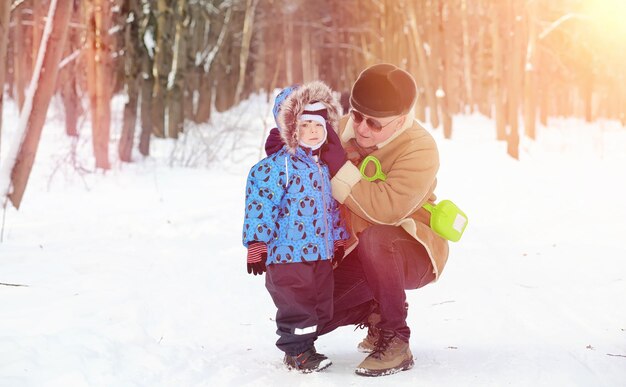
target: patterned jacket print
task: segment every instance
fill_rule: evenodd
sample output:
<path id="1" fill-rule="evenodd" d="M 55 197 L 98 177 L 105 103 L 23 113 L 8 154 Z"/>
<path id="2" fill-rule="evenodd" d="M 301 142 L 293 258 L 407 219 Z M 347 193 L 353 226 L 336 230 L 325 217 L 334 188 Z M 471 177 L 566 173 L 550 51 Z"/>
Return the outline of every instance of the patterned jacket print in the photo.
<path id="1" fill-rule="evenodd" d="M 254 241 L 267 243 L 268 251 L 267 264 L 327 260 L 332 259 L 334 241 L 347 239 L 348 235 L 339 213 L 337 202 L 332 198 L 328 167 L 319 163 L 304 148 L 298 148 L 294 154 L 289 153 L 286 146 L 281 150 L 253 166 L 248 176 L 246 191 L 246 207 L 243 234 L 243 242 L 245 246 Z"/>
<path id="2" fill-rule="evenodd" d="M 332 196 L 329 171 L 327 166 L 314 158 L 309 148 L 300 147 L 297 132 L 297 118 L 302 112 L 306 104 L 316 101 L 324 103 L 328 111 L 327 130 L 336 130 L 340 111 L 328 87 L 320 82 L 313 82 L 300 87 L 283 101 L 277 119 L 282 138 L 285 144 L 281 150 L 255 164 L 251 169 L 247 178 L 245 217 L 243 229 L 243 243 L 246 247 L 253 242 L 263 242 L 268 246 L 266 265 L 333 259 L 334 241 L 348 239 L 349 235 L 339 214 L 338 204 Z"/>

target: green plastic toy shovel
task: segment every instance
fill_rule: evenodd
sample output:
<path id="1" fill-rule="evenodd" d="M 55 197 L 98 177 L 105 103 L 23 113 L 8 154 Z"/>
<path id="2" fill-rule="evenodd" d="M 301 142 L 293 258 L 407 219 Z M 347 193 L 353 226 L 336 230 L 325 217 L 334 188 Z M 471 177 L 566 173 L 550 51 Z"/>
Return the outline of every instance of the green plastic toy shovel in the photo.
<path id="1" fill-rule="evenodd" d="M 466 214 L 462 211 L 450 200 L 444 200 L 435 205 L 427 203 L 422 206 L 431 213 L 430 226 L 437 234 L 446 239 L 455 242 L 459 241 L 467 225 L 468 221 Z"/>
<path id="2" fill-rule="evenodd" d="M 451 200 L 444 200 L 435 205 L 427 203 L 422 206 L 431 213 L 430 226 L 437 234 L 446 239 L 455 242 L 459 241 L 467 225 L 468 219 L 465 213 L 458 208 Z M 363 160 L 360 169 L 360 173 L 365 180 L 372 182 L 378 180 L 385 182 L 387 178 L 386 174 L 382 170 L 380 161 L 374 156 L 369 155 Z M 365 171 L 368 163 L 373 163 L 375 167 L 375 171 L 372 176 L 368 176 Z"/>
<path id="3" fill-rule="evenodd" d="M 376 180 L 386 181 L 387 176 L 382 170 L 381 164 L 379 160 L 374 156 L 370 155 L 365 157 L 362 162 L 360 168 L 360 172 L 363 178 L 368 181 L 372 182 Z M 369 162 L 374 163 L 375 169 L 375 174 L 369 177 L 366 173 L 366 168 Z"/>

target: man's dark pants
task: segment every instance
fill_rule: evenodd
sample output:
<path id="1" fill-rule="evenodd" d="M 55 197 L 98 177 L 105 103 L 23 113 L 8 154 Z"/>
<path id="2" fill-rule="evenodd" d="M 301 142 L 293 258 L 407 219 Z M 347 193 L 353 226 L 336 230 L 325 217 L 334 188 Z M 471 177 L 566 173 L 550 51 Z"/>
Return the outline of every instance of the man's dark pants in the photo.
<path id="1" fill-rule="evenodd" d="M 332 320 L 322 328 L 320 334 L 325 334 L 340 326 L 357 324 L 365 321 L 372 310 L 373 300 L 377 303 L 382 319 L 376 327 L 387 330 L 392 330 L 408 341 L 410 334 L 410 330 L 406 323 L 407 313 L 405 305 L 406 297 L 405 290 L 419 288 L 433 281 L 435 277 L 430 259 L 424 246 L 398 226 L 375 225 L 369 227 L 359 234 L 359 245 L 341 263 L 334 271 L 334 314 Z"/>

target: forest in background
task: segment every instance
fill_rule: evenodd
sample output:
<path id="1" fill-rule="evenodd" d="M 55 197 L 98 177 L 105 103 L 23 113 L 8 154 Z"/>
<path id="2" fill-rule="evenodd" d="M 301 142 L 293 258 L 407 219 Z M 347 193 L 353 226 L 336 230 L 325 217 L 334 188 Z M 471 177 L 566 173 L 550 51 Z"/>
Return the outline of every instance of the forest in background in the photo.
<path id="1" fill-rule="evenodd" d="M 85 116 L 91 121 L 96 168 L 109 169 L 110 125 L 123 128 L 116 146 L 121 160 L 130 162 L 133 147 L 148 156 L 151 136 L 177 138 L 189 124 L 209 122 L 214 111 L 225 111 L 255 92 L 320 79 L 339 92 L 346 92 L 364 67 L 379 62 L 391 62 L 412 72 L 419 85 L 417 118 L 443 130 L 447 139 L 453 136 L 454 114 L 478 112 L 495 119 L 494 137 L 507 142 L 507 152 L 518 159 L 520 134 L 535 139 L 536 125 L 556 116 L 579 117 L 591 122 L 600 119 L 620 120 L 626 126 L 626 26 L 626 2 L 618 0 L 341 0 L 17 0 L 0 2 L 0 84 L 4 85 L 4 98 L 12 98 L 22 108 L 35 70 L 52 4 L 57 9 L 53 19 L 66 21 L 51 23 L 51 53 L 46 53 L 39 84 L 48 80 L 50 90 L 36 95 L 31 115 L 37 117 L 26 131 L 37 132 L 52 94 L 62 97 L 68 136 L 78 136 Z M 126 100 L 123 122 L 111 122 L 111 97 L 122 93 Z"/>

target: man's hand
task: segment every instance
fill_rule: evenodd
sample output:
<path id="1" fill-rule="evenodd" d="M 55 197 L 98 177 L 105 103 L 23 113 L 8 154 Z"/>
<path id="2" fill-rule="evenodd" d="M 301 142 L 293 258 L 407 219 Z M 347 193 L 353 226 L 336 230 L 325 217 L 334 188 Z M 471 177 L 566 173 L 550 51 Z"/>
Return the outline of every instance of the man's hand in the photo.
<path id="1" fill-rule="evenodd" d="M 336 268 L 343 259 L 345 254 L 345 241 L 343 240 L 336 240 L 334 243 L 334 252 L 332 260 L 332 264 L 333 268 Z"/>
<path id="2" fill-rule="evenodd" d="M 265 244 L 261 242 L 253 242 L 248 245 L 247 262 L 247 272 L 250 274 L 259 275 L 263 274 L 266 270 L 266 266 L 265 264 L 267 256 L 267 248 Z"/>
<path id="3" fill-rule="evenodd" d="M 320 154 L 320 158 L 328 165 L 331 177 L 332 178 L 347 161 L 347 155 L 341 144 L 338 134 L 327 124 L 327 143 L 323 145 Z"/>

